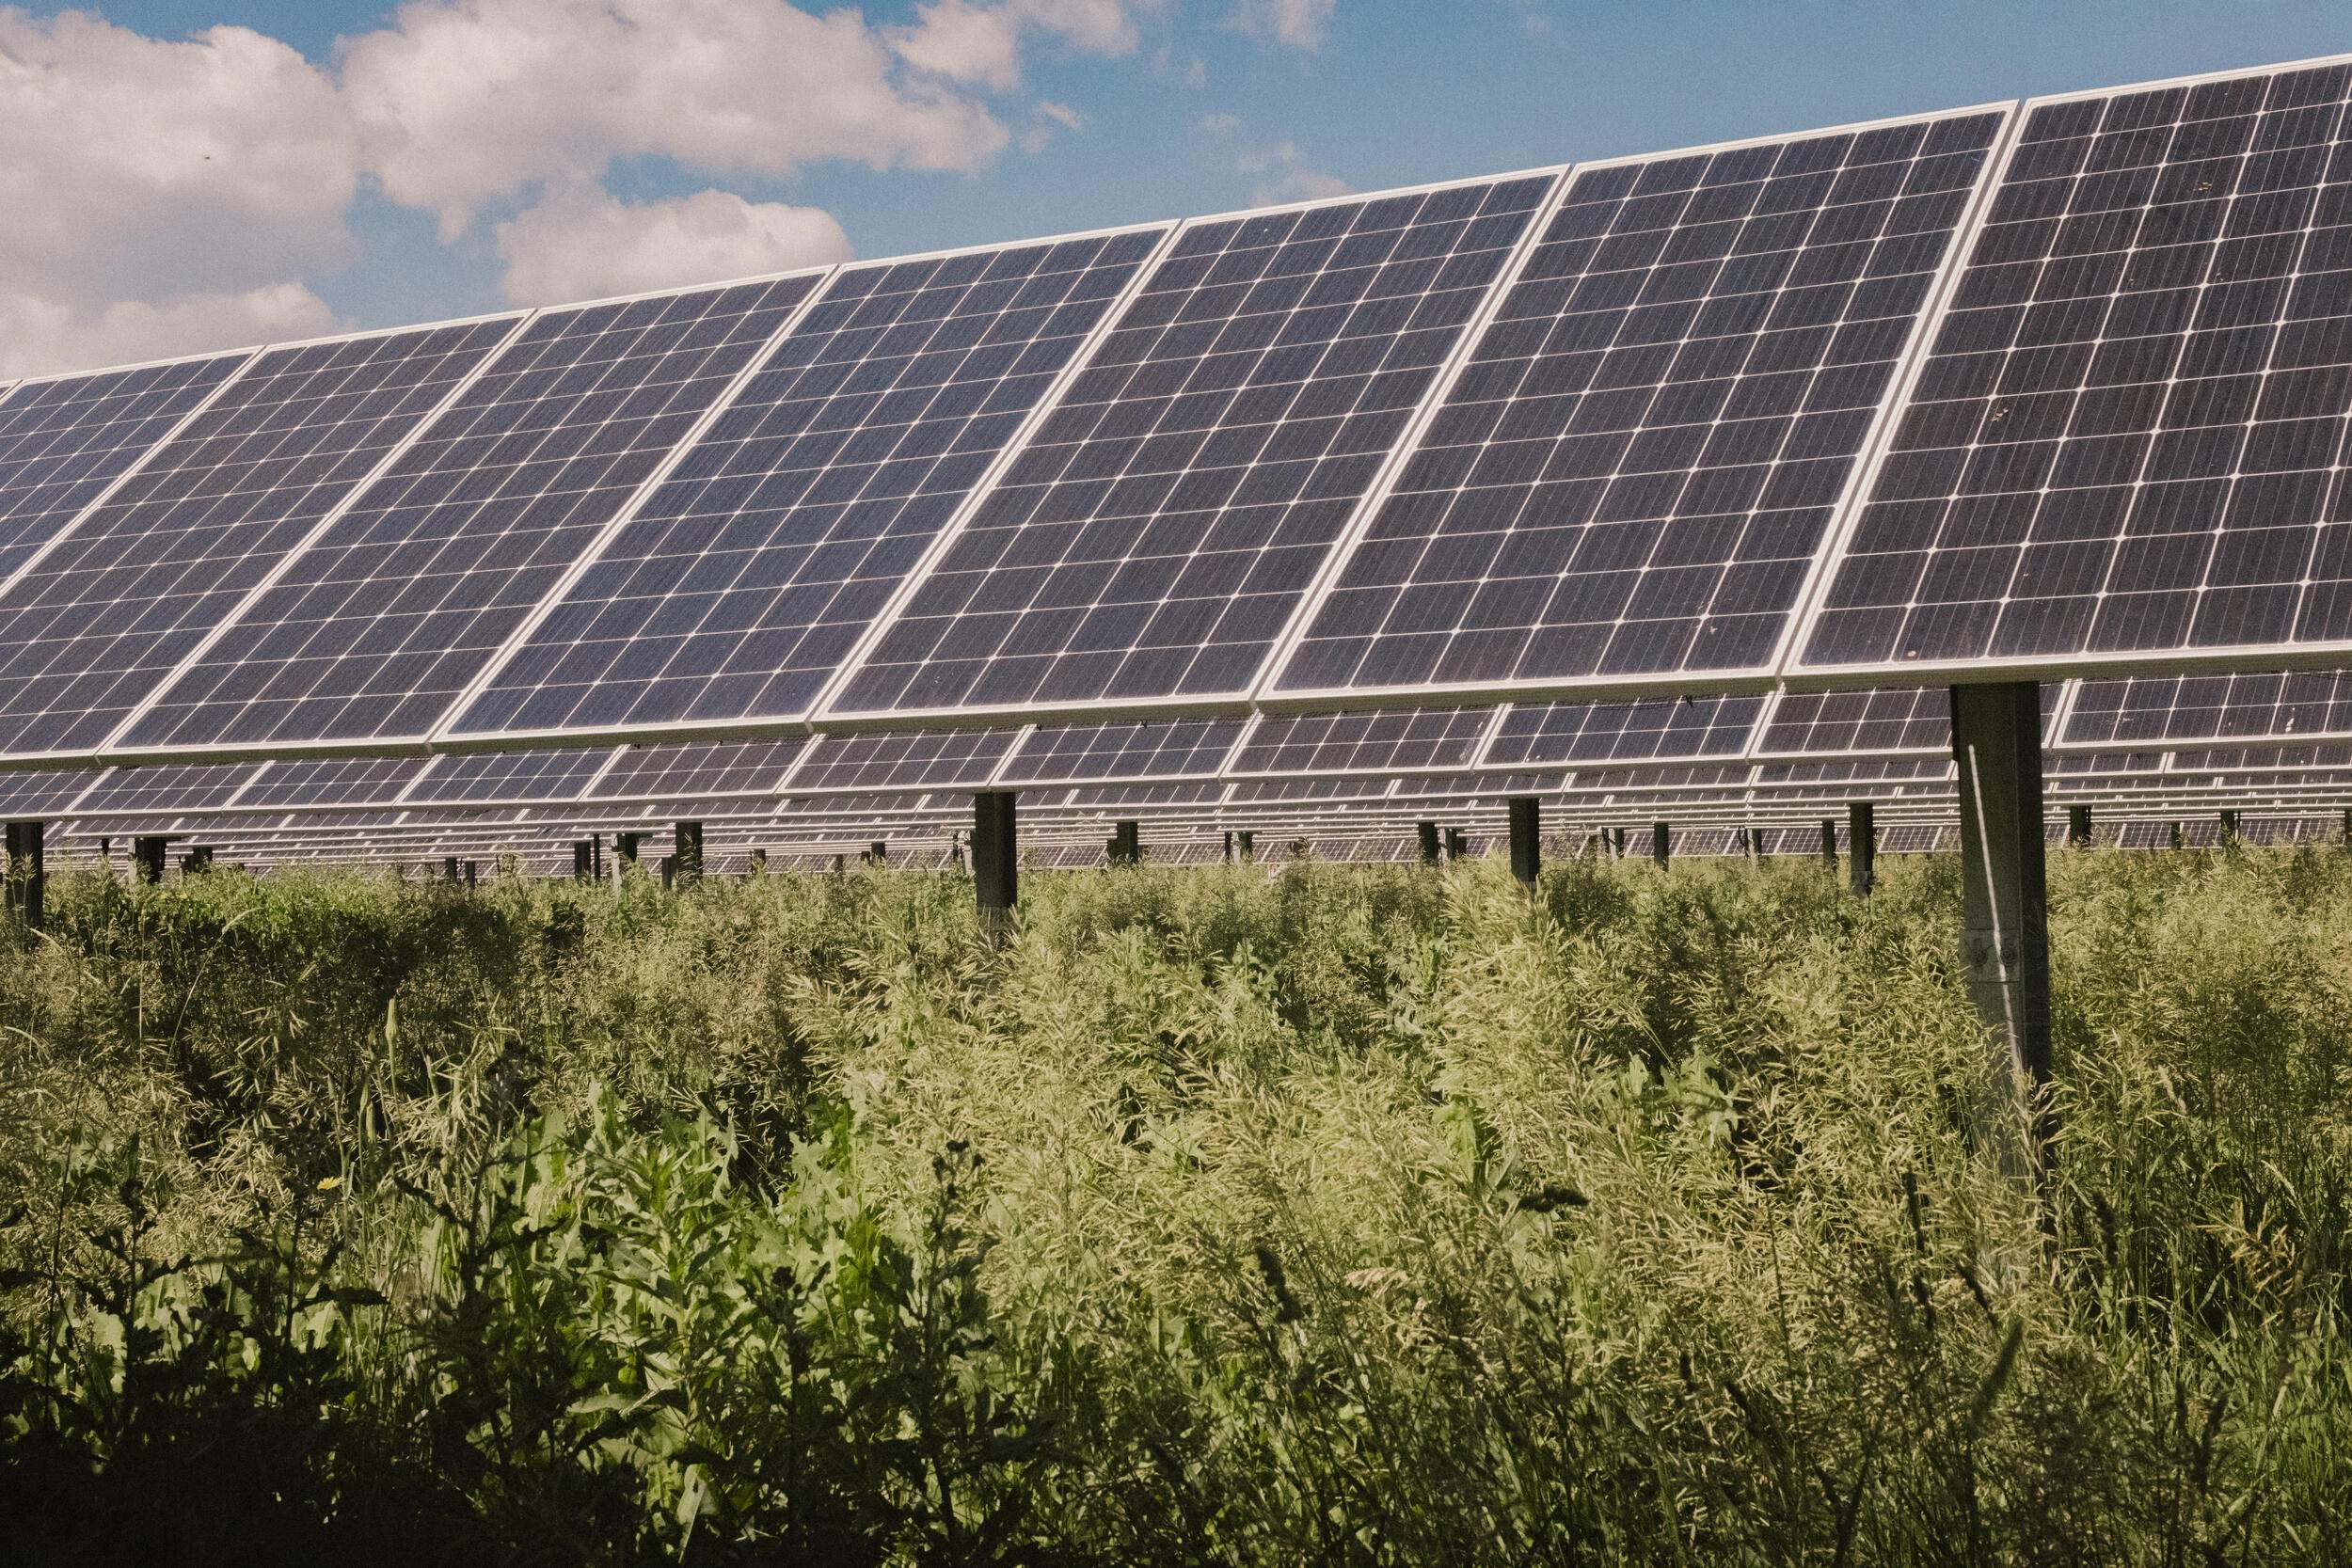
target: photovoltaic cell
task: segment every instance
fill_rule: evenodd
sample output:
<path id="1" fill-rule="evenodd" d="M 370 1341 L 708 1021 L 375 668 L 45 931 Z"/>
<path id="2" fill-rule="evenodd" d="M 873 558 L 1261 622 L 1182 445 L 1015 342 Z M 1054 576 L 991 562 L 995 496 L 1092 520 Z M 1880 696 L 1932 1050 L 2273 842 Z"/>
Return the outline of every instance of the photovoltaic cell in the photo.
<path id="1" fill-rule="evenodd" d="M 1515 705 L 1508 711 L 1481 760 L 1483 767 L 1656 760 L 1689 760 L 1741 754 L 1753 735 L 1767 700 L 1756 694 L 1615 703 Z"/>
<path id="2" fill-rule="evenodd" d="M 1037 728 L 1025 736 L 996 781 L 997 787 L 1216 776 L 1247 725 L 1241 719 L 1225 719 Z"/>
<path id="3" fill-rule="evenodd" d="M 1389 773 L 1406 769 L 1459 769 L 1470 767 L 1496 718 L 1494 709 L 1447 708 L 1386 710 L 1331 714 L 1270 714 L 1262 718 L 1235 753 L 1229 770 L 1234 776 L 1353 772 Z"/>
<path id="4" fill-rule="evenodd" d="M 1245 693 L 1556 179 L 1544 175 L 1311 207 L 1188 226 L 1066 392 L 834 702 L 835 711 L 910 711 Z"/>
<path id="5" fill-rule="evenodd" d="M 548 312 L 536 317 L 495 362 L 143 715 L 123 744 L 154 747 L 423 737 L 565 572 L 772 336 L 819 277 L 802 277 Z"/>
<path id="6" fill-rule="evenodd" d="M 242 352 L 211 357 L 29 383 L 0 399 L 0 582 L 4 580 L 83 510 L 251 356 Z"/>
<path id="7" fill-rule="evenodd" d="M 2066 743 L 2090 745 L 2222 740 L 2240 737 L 2276 738 L 2352 736 L 2352 672 L 2317 671 L 2168 677 L 2155 676 L 2082 681 L 2063 736 Z"/>
<path id="8" fill-rule="evenodd" d="M 2352 395 L 2352 156 L 2344 103 L 2352 68 L 2339 64 L 2034 105 L 1949 309 L 1805 647 L 1808 666 L 2088 657 L 2143 650 L 2302 645 L 2352 640 L 2352 499 L 2343 443 Z"/>
<path id="9" fill-rule="evenodd" d="M 809 743 L 796 737 L 735 743 L 698 743 L 627 748 L 589 793 L 596 799 L 678 796 L 776 795 L 787 771 Z"/>
<path id="10" fill-rule="evenodd" d="M 0 594 L 0 752 L 22 754 L 95 748 L 148 696 L 241 599 L 514 329 L 509 318 L 269 350 L 32 567 Z"/>
<path id="11" fill-rule="evenodd" d="M 237 807 L 310 807 L 391 804 L 422 772 L 427 763 L 416 758 L 363 758 L 287 760 L 266 764 L 235 799 Z"/>
<path id="12" fill-rule="evenodd" d="M 1022 733 L 1013 729 L 976 729 L 914 733 L 878 732 L 822 736 L 788 781 L 792 794 L 986 786 Z"/>
<path id="13" fill-rule="evenodd" d="M 1275 683 L 1283 691 L 1529 684 L 1768 667 L 2005 118 L 1988 111 L 1583 169 Z"/>
<path id="14" fill-rule="evenodd" d="M 412 787 L 406 803 L 461 804 L 579 800 L 598 772 L 613 758 L 612 747 L 443 755 L 435 759 L 429 770 Z"/>
<path id="15" fill-rule="evenodd" d="M 509 733 L 802 716 L 1167 232 L 1160 229 L 846 269 L 641 511 L 626 524 L 458 721 L 457 733 Z"/>
<path id="16" fill-rule="evenodd" d="M 1947 756 L 1951 746 L 1950 696 L 1945 688 L 1926 687 L 1832 692 L 1784 692 L 1765 726 L 1758 752 L 1772 755 L 1807 755 L 1846 752 L 1916 752 Z"/>

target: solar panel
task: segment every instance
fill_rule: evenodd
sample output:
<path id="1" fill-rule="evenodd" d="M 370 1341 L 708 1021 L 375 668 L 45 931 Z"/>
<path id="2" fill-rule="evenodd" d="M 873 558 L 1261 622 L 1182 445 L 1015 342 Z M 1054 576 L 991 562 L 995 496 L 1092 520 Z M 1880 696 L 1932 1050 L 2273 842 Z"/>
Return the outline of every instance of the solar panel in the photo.
<path id="1" fill-rule="evenodd" d="M 2153 676 L 2083 681 L 2063 729 L 2063 741 L 2070 745 L 2236 739 L 2352 736 L 2352 673 L 2341 670 L 2190 676 Z"/>
<path id="2" fill-rule="evenodd" d="M 987 788 L 1022 733 L 1013 729 L 974 729 L 928 732 L 869 732 L 820 736 L 787 783 L 792 795 L 849 791 L 892 791 L 956 787 Z"/>
<path id="3" fill-rule="evenodd" d="M 1767 673 L 1975 192 L 2007 115 L 1997 108 L 1578 167 L 1562 204 L 1268 689 L 1298 695 L 1391 689 L 1562 689 L 1682 675 Z"/>
<path id="4" fill-rule="evenodd" d="M 1625 703 L 1516 705 L 1508 711 L 1481 759 L 1482 767 L 1655 760 L 1683 761 L 1742 754 L 1753 736 L 1768 699 L 1759 695 L 1650 699 Z"/>
<path id="5" fill-rule="evenodd" d="M 1784 692 L 1776 702 L 1758 742 L 1758 755 L 1799 756 L 1846 752 L 1919 752 L 1948 755 L 1951 744 L 1950 698 L 1945 688 L 1922 687 L 1825 692 Z"/>
<path id="6" fill-rule="evenodd" d="M 0 594 L 0 752 L 22 755 L 94 750 L 286 555 L 515 328 L 516 317 L 273 348 L 263 354 Z"/>
<path id="7" fill-rule="evenodd" d="M 455 723 L 453 734 L 532 734 L 800 717 L 992 470 L 1168 231 L 1166 225 L 1034 245 L 946 254 L 844 269 L 668 480 L 618 531 Z"/>
<path id="8" fill-rule="evenodd" d="M 1216 777 L 1243 734 L 1245 720 L 1222 719 L 1036 728 L 1025 735 L 995 782 L 998 787 Z"/>
<path id="9" fill-rule="evenodd" d="M 245 352 L 24 383 L 0 400 L 0 583 L 8 578 L 175 428 L 252 356 Z"/>
<path id="10" fill-rule="evenodd" d="M 1465 770 L 1474 762 L 1500 715 L 1496 709 L 1441 708 L 1381 710 L 1326 714 L 1269 714 L 1262 717 L 1243 741 L 1228 768 L 1231 776 L 1357 773 L 1392 774 L 1414 769 Z"/>
<path id="11" fill-rule="evenodd" d="M 254 763 L 186 765 L 173 764 L 106 769 L 72 807 L 76 816 L 126 813 L 186 812 L 227 807 L 257 770 Z"/>
<path id="12" fill-rule="evenodd" d="M 236 807 L 316 807 L 390 804 L 423 772 L 426 764 L 419 759 L 373 757 L 332 759 L 293 759 L 265 764 L 234 799 Z"/>
<path id="13" fill-rule="evenodd" d="M 582 798 L 598 774 L 616 760 L 615 749 L 603 747 L 445 755 L 434 758 L 428 770 L 412 785 L 404 804 L 507 803 L 540 800 L 567 801 Z"/>
<path id="14" fill-rule="evenodd" d="M 680 796 L 778 795 L 787 771 L 809 744 L 803 738 L 790 738 L 725 743 L 696 743 L 627 748 L 588 793 L 597 799 Z"/>
<path id="15" fill-rule="evenodd" d="M 232 620 L 125 732 L 125 750 L 424 738 L 537 605 L 728 389 L 820 279 L 821 273 L 539 313 L 446 412 Z"/>
<path id="16" fill-rule="evenodd" d="M 2091 663 L 2137 651 L 2277 648 L 2352 641 L 2352 504 L 2343 447 L 2352 361 L 2352 131 L 2344 110 L 2352 66 L 2342 62 L 2035 103 L 1944 321 L 1804 647 L 1805 668 L 1888 666 L 1914 672 L 2005 659 Z"/>
<path id="17" fill-rule="evenodd" d="M 0 818 L 14 820 L 44 818 L 65 813 L 101 776 L 98 769 L 76 770 L 20 770 L 0 772 Z"/>
<path id="18" fill-rule="evenodd" d="M 1558 179 L 1549 173 L 1188 223 L 1073 384 L 831 702 L 833 713 L 914 713 L 953 709 L 1041 710 L 1089 703 L 1244 695 Z"/>

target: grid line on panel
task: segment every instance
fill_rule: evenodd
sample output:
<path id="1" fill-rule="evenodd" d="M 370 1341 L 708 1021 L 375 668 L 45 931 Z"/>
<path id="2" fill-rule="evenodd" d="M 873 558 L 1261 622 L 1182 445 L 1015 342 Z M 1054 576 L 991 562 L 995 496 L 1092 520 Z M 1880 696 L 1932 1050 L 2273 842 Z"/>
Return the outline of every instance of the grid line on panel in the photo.
<path id="1" fill-rule="evenodd" d="M 102 775 L 99 769 L 54 770 L 55 769 L 0 771 L 0 818 L 13 821 L 33 818 L 48 818 L 67 814 Z"/>
<path id="2" fill-rule="evenodd" d="M 1515 705 L 1508 710 L 1479 760 L 1481 768 L 1665 760 L 1684 761 L 1743 754 L 1767 704 L 1765 696 L 1749 694 L 1582 704 Z"/>
<path id="3" fill-rule="evenodd" d="M 1238 718 L 1044 727 L 1029 730 L 993 783 L 1001 788 L 1057 784 L 1099 784 L 1112 781 L 1217 776 L 1248 722 Z"/>
<path id="4" fill-rule="evenodd" d="M 2306 671 L 2185 676 L 2148 676 L 2079 681 L 2074 704 L 2061 736 L 2068 745 L 2087 745 L 2352 736 L 2352 671 Z"/>
<path id="5" fill-rule="evenodd" d="M 513 318 L 262 350 L 160 447 L 0 591 L 0 752 L 26 754 L 93 750 L 154 690 L 263 575 L 364 480 L 513 329 Z"/>
<path id="6" fill-rule="evenodd" d="M 1228 771 L 1234 776 L 1399 772 L 1409 769 L 1464 770 L 1473 766 L 1502 713 L 1493 708 L 1436 708 L 1428 709 L 1387 709 L 1343 713 L 1282 713 L 1263 715 L 1233 753 Z"/>
<path id="7" fill-rule="evenodd" d="M 2352 369 L 2352 65 L 2337 63 L 2034 103 L 1891 447 L 1804 643 L 1804 668 L 2094 659 L 2139 651 L 2299 646 L 2352 640 L 2352 494 L 2344 448 Z"/>
<path id="8" fill-rule="evenodd" d="M 819 736 L 785 782 L 785 790 L 793 795 L 851 791 L 898 791 L 952 788 L 987 789 L 1024 732 L 1008 728 L 896 732 L 870 731 Z"/>
<path id="9" fill-rule="evenodd" d="M 1168 231 L 1163 227 L 843 269 L 737 398 L 456 721 L 459 733 L 530 733 L 798 717 L 805 713 L 1000 464 Z"/>
<path id="10" fill-rule="evenodd" d="M 1526 686 L 1699 672 L 1763 671 L 1772 659 L 2007 116 L 1992 109 L 1576 169 L 1564 201 L 1270 689 L 1295 694 L 1373 689 Z"/>
<path id="11" fill-rule="evenodd" d="M 253 356 L 250 351 L 24 383 L 0 400 L 0 586 L 7 582 L 88 507 L 103 500 L 112 486 L 169 436 Z"/>
<path id="12" fill-rule="evenodd" d="M 1244 697 L 1558 177 L 1548 173 L 1188 224 L 1000 480 L 830 701 L 828 712 L 880 714 L 959 708 L 1054 708 L 1088 703 Z"/>
<path id="13" fill-rule="evenodd" d="M 429 429 L 289 563 L 121 736 L 125 747 L 244 746 L 427 738 L 446 709 L 768 342 L 818 278 L 803 276 L 540 312 Z"/>
<path id="14" fill-rule="evenodd" d="M 755 795 L 774 797 L 809 742 L 801 737 L 753 741 L 626 747 L 590 792 L 595 798 Z"/>

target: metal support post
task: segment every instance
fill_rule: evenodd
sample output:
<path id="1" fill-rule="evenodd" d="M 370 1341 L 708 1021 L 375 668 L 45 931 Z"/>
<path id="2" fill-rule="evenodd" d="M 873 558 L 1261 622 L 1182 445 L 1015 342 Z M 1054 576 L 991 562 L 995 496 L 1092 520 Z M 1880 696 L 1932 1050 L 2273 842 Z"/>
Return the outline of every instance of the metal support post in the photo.
<path id="1" fill-rule="evenodd" d="M 677 857 L 674 854 L 661 856 L 658 863 L 660 879 L 664 891 L 672 891 L 676 884 L 677 865 Z"/>
<path id="2" fill-rule="evenodd" d="M 1235 834 L 1231 829 L 1223 832 L 1223 860 L 1226 864 L 1233 863 L 1235 857 Z"/>
<path id="3" fill-rule="evenodd" d="M 768 868 L 769 851 L 764 847 L 754 847 L 749 852 L 749 861 L 750 874 L 753 878 L 764 877 Z"/>
<path id="4" fill-rule="evenodd" d="M 470 891 L 477 887 L 478 870 L 478 863 L 469 860 L 464 863 L 464 879 L 466 887 Z"/>
<path id="5" fill-rule="evenodd" d="M 1875 834 L 1874 803 L 1867 801 L 1850 802 L 1849 815 L 1849 839 L 1850 886 L 1856 895 L 1867 895 L 1875 886 Z"/>
<path id="6" fill-rule="evenodd" d="M 1623 825 L 1617 825 L 1609 830 L 1612 855 L 1618 860 L 1625 858 L 1627 843 L 1627 830 Z"/>
<path id="7" fill-rule="evenodd" d="M 2226 849 L 2238 847 L 2240 844 L 2240 811 L 2227 808 L 2219 813 L 2218 847 Z"/>
<path id="8" fill-rule="evenodd" d="M 1820 838 L 1823 864 L 1834 875 L 1837 867 L 1838 850 L 1836 819 L 1824 817 L 1820 823 Z"/>
<path id="9" fill-rule="evenodd" d="M 2034 681 L 1951 688 L 1952 728 L 1961 816 L 1963 905 L 1962 954 L 1971 996 L 1980 1016 L 2005 1043 L 1986 1080 L 1986 1129 L 2004 1168 L 2019 1176 L 2046 1156 L 2049 1132 L 2037 1101 L 2052 1070 L 2040 693 Z M 2028 1145 L 2016 1119 L 2021 1096 L 2034 1097 L 2034 1125 Z"/>
<path id="10" fill-rule="evenodd" d="M 680 821 L 675 826 L 671 873 L 664 879 L 667 886 L 673 877 L 676 882 L 690 885 L 701 879 L 704 865 L 704 825 L 698 821 Z"/>
<path id="11" fill-rule="evenodd" d="M 992 934 L 1001 935 L 1009 925 L 1018 899 L 1018 852 L 1017 791 L 993 791 L 976 794 L 971 854 L 980 924 Z"/>
<path id="12" fill-rule="evenodd" d="M 1243 862 L 1254 863 L 1254 831 L 1243 830 L 1236 832 L 1237 854 Z M 2352 816 L 2352 813 L 2348 813 L 2347 816 Z"/>
<path id="13" fill-rule="evenodd" d="M 1140 863 L 1139 824 L 1133 820 L 1124 820 L 1115 823 L 1108 847 L 1108 861 L 1113 865 L 1135 865 Z"/>
<path id="14" fill-rule="evenodd" d="M 1445 848 L 1446 858 L 1449 862 L 1464 860 L 1469 857 L 1468 836 L 1465 831 L 1449 827 L 1445 832 Z"/>
<path id="15" fill-rule="evenodd" d="M 1432 821 L 1420 821 L 1416 825 L 1420 860 L 1423 864 L 1434 865 L 1439 862 L 1441 853 L 1441 843 L 1438 825 Z"/>
<path id="16" fill-rule="evenodd" d="M 182 857 L 181 865 L 183 876 L 209 872 L 213 863 L 213 848 L 207 846 L 194 846 Z"/>
<path id="17" fill-rule="evenodd" d="M 1670 864 L 1672 843 L 1672 825 L 1665 821 L 1653 822 L 1651 832 L 1651 856 L 1656 865 L 1662 869 Z"/>
<path id="18" fill-rule="evenodd" d="M 865 862 L 867 865 L 879 868 L 886 865 L 888 853 L 886 841 L 872 841 L 865 854 Z"/>
<path id="19" fill-rule="evenodd" d="M 1514 797 L 1507 801 L 1511 870 L 1515 879 L 1523 885 L 1534 886 L 1539 879 L 1541 861 L 1540 827 L 1540 800 L 1534 797 Z"/>
<path id="20" fill-rule="evenodd" d="M 590 841 L 580 840 L 573 843 L 573 877 L 576 881 L 587 881 L 593 878 L 593 858 Z"/>
<path id="21" fill-rule="evenodd" d="M 165 835 L 135 836 L 133 848 L 136 880 L 148 884 L 160 884 L 165 873 L 168 841 Z"/>
<path id="22" fill-rule="evenodd" d="M 8 900 L 10 911 L 30 931 L 43 928 L 45 912 L 44 823 L 38 821 L 8 822 L 5 831 L 7 863 Z"/>
<path id="23" fill-rule="evenodd" d="M 2067 844 L 2074 847 L 2090 847 L 2092 838 L 2091 807 L 2088 804 L 2074 804 L 2068 808 Z"/>
<path id="24" fill-rule="evenodd" d="M 2170 823 L 2169 829 L 2169 843 L 2170 848 L 2176 851 L 2185 849 L 2185 825 L 2177 820 Z"/>
<path id="25" fill-rule="evenodd" d="M 459 863 L 455 856 L 444 857 L 443 877 L 445 881 L 453 884 L 460 879 Z"/>

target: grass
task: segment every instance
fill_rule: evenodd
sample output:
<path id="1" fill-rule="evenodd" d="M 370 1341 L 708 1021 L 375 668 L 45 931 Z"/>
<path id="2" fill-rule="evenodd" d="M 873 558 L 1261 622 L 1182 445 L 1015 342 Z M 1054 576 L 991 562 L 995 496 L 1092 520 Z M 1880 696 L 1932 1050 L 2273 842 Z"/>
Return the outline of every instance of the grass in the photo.
<path id="1" fill-rule="evenodd" d="M 978 930 L 966 881 L 880 872 L 625 892 L 503 881 L 474 894 L 355 876 L 52 883 L 52 928 L 0 970 L 0 1522 L 24 1562 L 1597 1563 L 2338 1563 L 2352 1537 L 2352 1361 L 2343 1335 L 2352 1200 L 2352 855 L 2249 851 L 2052 857 L 2058 1164 L 2039 1196 L 2000 1179 L 1970 1118 L 1987 1050 L 1956 975 L 1958 884 L 1948 861 L 1892 861 L 1866 903 L 1811 864 L 1556 865 L 1531 901 L 1495 863 L 1420 869 L 1138 870 L 1029 878 L 1019 933 L 1000 948 Z"/>

